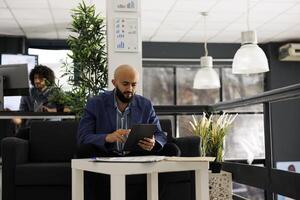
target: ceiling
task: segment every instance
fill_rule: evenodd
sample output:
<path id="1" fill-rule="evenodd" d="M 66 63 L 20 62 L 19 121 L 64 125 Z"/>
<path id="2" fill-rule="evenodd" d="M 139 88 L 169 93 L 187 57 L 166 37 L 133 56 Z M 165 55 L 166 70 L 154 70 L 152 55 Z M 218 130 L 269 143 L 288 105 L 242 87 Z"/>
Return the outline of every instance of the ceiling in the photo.
<path id="1" fill-rule="evenodd" d="M 208 12 L 206 19 L 206 37 L 208 42 L 225 43 L 240 43 L 240 31 L 247 30 L 246 4 L 246 0 L 140 0 L 142 4 L 142 17 L 141 21 L 142 27 L 142 37 L 143 41 L 182 42 L 204 42 L 205 38 L 204 27 L 204 19 L 200 12 Z M 70 9 L 76 7 L 81 0 L 0 0 L 0 35 L 21 35 L 30 38 L 55 39 L 66 39 L 69 34 L 67 27 L 70 27 L 71 18 L 70 13 Z M 250 0 L 249 28 L 257 30 L 258 39 L 259 43 L 274 41 L 300 40 L 300 0 Z M 101 12 L 105 16 L 105 0 L 85 0 L 89 4 L 96 4 L 97 12 Z"/>

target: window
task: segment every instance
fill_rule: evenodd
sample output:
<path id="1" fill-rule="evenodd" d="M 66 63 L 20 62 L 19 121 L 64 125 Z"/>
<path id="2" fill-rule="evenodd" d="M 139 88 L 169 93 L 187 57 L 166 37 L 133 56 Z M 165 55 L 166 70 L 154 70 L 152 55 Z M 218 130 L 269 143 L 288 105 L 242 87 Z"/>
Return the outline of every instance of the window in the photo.
<path id="1" fill-rule="evenodd" d="M 45 65 L 53 70 L 56 78 L 56 81 L 59 80 L 59 85 L 62 85 L 64 90 L 69 90 L 71 89 L 70 86 L 67 81 L 68 79 L 68 77 L 66 76 L 62 78 L 63 77 L 61 77 L 64 72 L 62 68 L 60 67 L 64 64 L 61 64 L 68 59 L 69 59 L 67 55 L 68 53 L 72 53 L 71 52 L 70 50 L 53 50 L 37 49 L 29 48 L 28 50 L 29 54 L 36 55 L 38 55 L 38 63 L 42 65 Z"/>
<path id="2" fill-rule="evenodd" d="M 194 76 L 195 76 L 198 69 L 197 67 L 193 66 L 177 66 L 176 70 L 177 82 L 176 80 L 177 105 L 205 105 L 212 104 L 216 103 L 220 101 L 220 94 L 219 89 L 205 90 L 199 90 L 193 89 L 193 84 Z M 218 68 L 216 72 L 219 72 Z"/>
<path id="3" fill-rule="evenodd" d="M 173 68 L 167 67 L 156 67 L 151 65 L 147 65 L 148 67 L 143 69 L 143 90 L 144 96 L 152 100 L 153 104 L 156 105 L 174 105 L 174 85 L 173 78 L 174 80 Z"/>
<path id="4" fill-rule="evenodd" d="M 219 64 L 215 63 L 214 68 L 220 76 L 221 84 L 221 89 L 205 90 L 199 90 L 193 89 L 193 79 L 199 67 L 199 63 L 188 63 L 178 62 L 174 63 L 162 62 L 143 62 L 143 80 L 144 78 L 143 92 L 144 96 L 150 99 L 156 105 L 205 105 L 214 104 L 218 102 L 231 100 L 237 98 L 246 97 L 258 94 L 264 91 L 264 74 L 244 75 L 235 75 L 231 73 L 231 63 Z M 251 160 L 257 158 L 261 159 L 265 157 L 264 137 L 263 105 L 257 105 L 235 109 L 225 111 L 234 114 L 237 112 L 240 113 L 231 128 L 225 143 L 225 159 L 247 159 Z M 191 115 L 174 115 L 173 120 L 174 130 L 176 130 L 176 136 L 187 136 L 192 134 L 189 121 L 193 119 Z"/>

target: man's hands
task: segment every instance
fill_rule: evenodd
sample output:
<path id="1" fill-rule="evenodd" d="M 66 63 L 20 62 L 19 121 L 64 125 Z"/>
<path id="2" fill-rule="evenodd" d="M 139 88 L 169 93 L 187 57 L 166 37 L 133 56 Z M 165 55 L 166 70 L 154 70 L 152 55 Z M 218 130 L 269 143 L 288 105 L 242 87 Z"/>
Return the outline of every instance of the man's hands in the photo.
<path id="1" fill-rule="evenodd" d="M 139 141 L 138 145 L 143 149 L 147 151 L 151 151 L 155 145 L 155 140 L 154 136 L 151 138 L 144 138 L 144 139 Z"/>
<path id="2" fill-rule="evenodd" d="M 105 140 L 105 141 L 109 143 L 118 142 L 125 142 L 125 140 L 123 136 L 125 135 L 129 135 L 127 134 L 131 131 L 129 130 L 123 129 L 119 129 L 117 130 L 112 133 L 106 135 Z"/>
<path id="3" fill-rule="evenodd" d="M 120 142 L 125 142 L 125 140 L 124 136 L 129 134 L 130 130 L 123 129 L 119 129 L 111 133 L 106 135 L 105 140 L 105 141 L 109 143 Z M 155 138 L 154 136 L 151 138 L 145 138 L 141 140 L 138 142 L 138 146 L 140 146 L 143 150 L 150 151 L 154 148 L 155 144 Z"/>
<path id="4" fill-rule="evenodd" d="M 57 109 L 55 108 L 50 108 L 46 106 L 42 106 L 43 113 L 44 112 L 57 112 Z"/>
<path id="5" fill-rule="evenodd" d="M 14 117 L 13 116 L 12 121 L 15 125 L 20 126 L 22 122 L 22 119 L 19 117 Z"/>

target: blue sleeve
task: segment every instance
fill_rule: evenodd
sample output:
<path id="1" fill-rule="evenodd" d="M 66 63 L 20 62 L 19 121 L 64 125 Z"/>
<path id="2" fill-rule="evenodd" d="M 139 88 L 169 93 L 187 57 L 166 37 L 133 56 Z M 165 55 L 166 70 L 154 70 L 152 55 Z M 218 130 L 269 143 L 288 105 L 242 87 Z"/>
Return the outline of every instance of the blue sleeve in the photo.
<path id="1" fill-rule="evenodd" d="M 99 147 L 100 148 L 105 149 L 105 138 L 107 134 L 108 133 L 97 132 L 96 134 L 96 117 L 95 112 L 97 109 L 95 100 L 92 99 L 88 101 L 82 117 L 79 124 L 78 132 L 77 136 L 78 142 L 78 144 L 93 144 Z"/>
<path id="2" fill-rule="evenodd" d="M 149 123 L 152 124 L 156 124 L 157 128 L 155 132 L 155 137 L 156 143 L 155 147 L 158 151 L 166 144 L 167 140 L 167 138 L 164 132 L 162 131 L 159 120 L 157 116 L 153 107 L 152 102 L 151 104 L 151 108 L 149 116 Z"/>

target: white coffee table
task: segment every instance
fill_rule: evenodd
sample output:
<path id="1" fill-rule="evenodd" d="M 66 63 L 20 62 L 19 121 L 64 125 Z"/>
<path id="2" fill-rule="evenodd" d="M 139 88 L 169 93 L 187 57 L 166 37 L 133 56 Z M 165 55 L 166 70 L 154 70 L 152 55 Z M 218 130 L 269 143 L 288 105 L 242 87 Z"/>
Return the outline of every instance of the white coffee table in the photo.
<path id="1" fill-rule="evenodd" d="M 86 171 L 110 175 L 111 177 L 111 200 L 125 200 L 126 195 L 125 194 L 125 175 L 142 174 L 147 174 L 147 200 L 158 200 L 158 173 L 164 172 L 168 172 L 185 171 L 195 170 L 195 182 L 196 200 L 209 200 L 209 182 L 208 169 L 209 165 L 208 161 L 184 161 L 186 162 L 169 161 L 165 160 L 157 162 L 143 163 L 126 163 L 104 162 L 91 162 L 90 159 L 72 159 L 72 200 L 84 200 L 84 180 L 83 172 Z"/>

